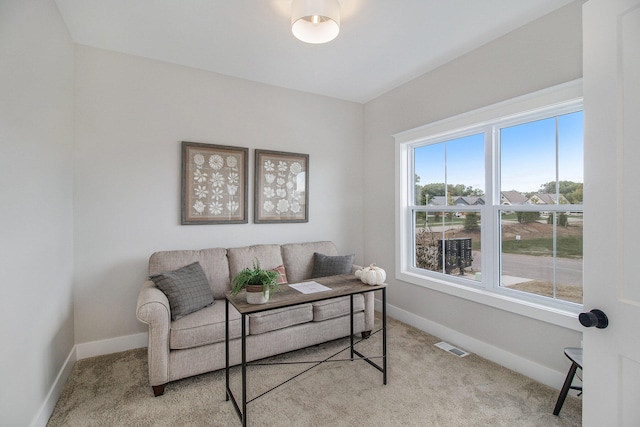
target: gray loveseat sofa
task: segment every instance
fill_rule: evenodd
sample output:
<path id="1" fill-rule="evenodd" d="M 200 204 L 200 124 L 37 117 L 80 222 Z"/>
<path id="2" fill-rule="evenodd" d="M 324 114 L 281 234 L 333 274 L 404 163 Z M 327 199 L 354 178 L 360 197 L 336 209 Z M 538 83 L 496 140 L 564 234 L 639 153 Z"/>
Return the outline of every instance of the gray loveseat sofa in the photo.
<path id="1" fill-rule="evenodd" d="M 259 245 L 237 248 L 214 248 L 210 249 L 165 251 L 152 254 L 149 261 L 149 276 L 179 269 L 197 261 L 202 267 L 213 293 L 214 304 L 173 321 L 168 297 L 150 279 L 142 285 L 137 302 L 137 318 L 148 325 L 148 358 L 149 380 L 155 396 L 163 395 L 167 383 L 184 378 L 220 369 L 225 367 L 225 294 L 230 290 L 232 278 L 245 267 L 251 267 L 254 260 L 258 260 L 262 268 L 271 269 L 283 266 L 289 283 L 295 283 L 311 278 L 314 266 L 314 254 L 319 253 L 331 256 L 338 256 L 337 248 L 331 241 L 303 243 Z M 251 315 L 247 324 L 247 360 L 251 361 L 341 338 L 350 335 L 349 296 L 309 304 L 305 304 Z M 372 330 L 374 322 L 374 301 L 373 292 L 354 297 L 354 332 L 365 335 Z M 241 322 L 239 313 L 230 305 L 230 358 L 233 365 L 241 363 Z"/>

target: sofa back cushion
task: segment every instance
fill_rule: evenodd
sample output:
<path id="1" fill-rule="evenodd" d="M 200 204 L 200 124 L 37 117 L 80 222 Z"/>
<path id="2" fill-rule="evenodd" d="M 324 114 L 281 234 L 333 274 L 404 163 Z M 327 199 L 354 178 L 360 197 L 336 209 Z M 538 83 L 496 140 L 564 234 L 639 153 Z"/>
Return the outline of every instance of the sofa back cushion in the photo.
<path id="1" fill-rule="evenodd" d="M 163 273 L 179 269 L 195 262 L 199 262 L 203 269 L 213 293 L 214 298 L 219 299 L 223 299 L 226 292 L 230 289 L 229 266 L 227 258 L 227 250 L 223 248 L 211 248 L 213 249 L 164 251 L 153 253 L 149 260 L 149 276 L 157 275 Z"/>
<path id="2" fill-rule="evenodd" d="M 245 268 L 253 268 L 254 261 L 258 261 L 261 268 L 266 270 L 275 269 L 283 264 L 280 245 L 274 244 L 263 244 L 244 247 L 227 249 L 227 254 L 229 266 L 230 280 Z M 289 272 L 285 270 L 287 277 Z"/>
<path id="3" fill-rule="evenodd" d="M 318 241 L 320 242 L 296 243 L 282 245 L 282 255 L 287 276 L 289 283 L 296 283 L 311 278 L 314 264 L 314 253 L 318 252 L 326 255 L 333 256 L 339 255 L 337 249 L 334 243 L 330 241 Z"/>

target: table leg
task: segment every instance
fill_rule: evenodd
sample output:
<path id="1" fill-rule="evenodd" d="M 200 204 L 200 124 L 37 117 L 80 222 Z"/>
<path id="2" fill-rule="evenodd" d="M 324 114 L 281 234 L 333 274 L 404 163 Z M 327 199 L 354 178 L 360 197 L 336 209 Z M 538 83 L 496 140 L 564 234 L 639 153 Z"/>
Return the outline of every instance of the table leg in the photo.
<path id="1" fill-rule="evenodd" d="M 354 297 L 352 293 L 350 296 L 350 354 L 351 360 L 354 360 L 354 317 L 353 313 L 354 305 L 353 299 Z"/>
<path id="2" fill-rule="evenodd" d="M 382 289 L 382 318 L 383 326 L 382 324 L 383 340 L 383 384 L 386 385 L 387 383 L 387 347 L 386 324 L 386 319 L 387 321 L 386 312 L 386 287 Z"/>
<path id="3" fill-rule="evenodd" d="M 228 392 L 230 385 L 230 369 L 229 346 L 229 302 L 230 301 L 226 300 L 225 311 L 225 361 L 226 359 L 225 366 L 225 371 L 226 383 L 225 396 L 226 396 L 225 400 L 228 401 L 229 399 L 229 392 Z"/>
<path id="4" fill-rule="evenodd" d="M 243 427 L 246 427 L 247 423 L 247 414 L 246 373 L 246 365 L 247 367 L 246 358 L 246 316 L 244 313 L 242 316 L 241 328 L 242 327 L 241 341 L 242 351 L 242 423 Z"/>

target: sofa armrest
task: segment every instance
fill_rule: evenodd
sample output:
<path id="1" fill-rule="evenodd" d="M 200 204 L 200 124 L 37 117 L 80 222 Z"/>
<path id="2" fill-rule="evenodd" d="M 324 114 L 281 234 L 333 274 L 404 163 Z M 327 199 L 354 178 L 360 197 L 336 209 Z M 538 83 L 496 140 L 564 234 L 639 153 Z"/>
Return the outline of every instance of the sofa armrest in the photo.
<path id="1" fill-rule="evenodd" d="M 150 385 L 155 386 L 166 384 L 169 380 L 169 347 L 170 325 L 170 306 L 166 295 L 159 289 L 155 285 L 152 281 L 148 280 L 142 286 L 138 297 L 136 313 L 138 320 L 149 325 L 148 338 L 148 364 Z"/>
<path id="2" fill-rule="evenodd" d="M 170 307 L 169 302 L 166 296 L 151 280 L 147 280 L 142 286 L 139 293 L 136 312 L 138 320 L 144 323 L 154 326 L 165 323 L 168 332 L 170 317 Z"/>

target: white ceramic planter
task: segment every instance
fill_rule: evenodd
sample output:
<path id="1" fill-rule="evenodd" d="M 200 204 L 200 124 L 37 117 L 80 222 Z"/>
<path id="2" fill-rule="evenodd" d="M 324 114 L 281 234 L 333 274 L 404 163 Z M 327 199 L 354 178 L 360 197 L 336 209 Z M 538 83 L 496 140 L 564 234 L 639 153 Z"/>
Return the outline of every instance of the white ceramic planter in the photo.
<path id="1" fill-rule="evenodd" d="M 246 300 L 248 304 L 262 304 L 266 303 L 269 299 L 269 288 L 263 294 L 262 290 L 262 286 L 257 286 L 258 292 L 250 292 L 248 286 L 247 289 L 246 296 Z"/>

